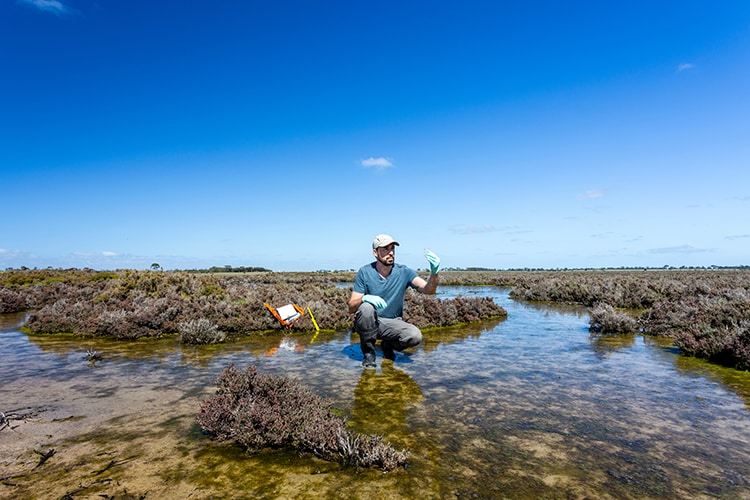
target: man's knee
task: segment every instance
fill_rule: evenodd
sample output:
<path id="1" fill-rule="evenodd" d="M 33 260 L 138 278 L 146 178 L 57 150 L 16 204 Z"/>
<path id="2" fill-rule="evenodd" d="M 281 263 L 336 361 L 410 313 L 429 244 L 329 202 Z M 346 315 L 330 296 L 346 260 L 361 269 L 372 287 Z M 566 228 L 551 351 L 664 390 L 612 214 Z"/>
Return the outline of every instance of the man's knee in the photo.
<path id="1" fill-rule="evenodd" d="M 378 326 L 377 321 L 377 315 L 375 307 L 369 303 L 363 302 L 356 311 L 354 317 L 354 329 L 360 336 L 365 335 L 367 336 L 376 335 Z"/>
<path id="2" fill-rule="evenodd" d="M 404 333 L 401 340 L 405 347 L 412 347 L 418 345 L 422 340 L 422 334 L 419 328 L 413 325 L 409 324 L 409 326 Z"/>

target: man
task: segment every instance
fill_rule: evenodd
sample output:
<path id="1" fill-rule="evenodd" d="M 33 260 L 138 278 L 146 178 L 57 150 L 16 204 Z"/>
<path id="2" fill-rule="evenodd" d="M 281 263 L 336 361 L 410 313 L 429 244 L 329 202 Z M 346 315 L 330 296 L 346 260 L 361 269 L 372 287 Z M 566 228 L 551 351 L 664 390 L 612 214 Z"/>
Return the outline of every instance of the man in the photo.
<path id="1" fill-rule="evenodd" d="M 431 251 L 425 249 L 425 256 L 429 263 L 431 275 L 427 281 L 417 275 L 415 271 L 404 265 L 395 263 L 395 247 L 400 244 L 389 235 L 381 234 L 376 236 L 372 244 L 375 261 L 359 269 L 348 305 L 350 313 L 354 313 L 354 330 L 359 334 L 362 351 L 364 355 L 363 366 L 367 368 L 375 368 L 375 341 L 380 339 L 384 357 L 391 360 L 395 358 L 394 350 L 400 350 L 420 344 L 422 338 L 421 330 L 402 319 L 405 292 L 409 286 L 424 294 L 434 294 L 437 288 L 440 259 Z"/>

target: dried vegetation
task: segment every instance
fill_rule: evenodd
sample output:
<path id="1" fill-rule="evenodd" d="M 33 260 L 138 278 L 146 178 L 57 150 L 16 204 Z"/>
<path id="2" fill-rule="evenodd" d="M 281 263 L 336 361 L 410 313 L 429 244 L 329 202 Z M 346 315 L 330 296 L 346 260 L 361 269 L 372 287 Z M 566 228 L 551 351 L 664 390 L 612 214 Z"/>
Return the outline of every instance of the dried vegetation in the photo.
<path id="1" fill-rule="evenodd" d="M 90 336 L 101 335 L 125 339 L 180 333 L 186 342 L 201 342 L 281 328 L 264 307 L 264 302 L 279 306 L 292 302 L 311 308 L 320 327 L 329 330 L 347 329 L 352 324 L 345 305 L 351 289 L 335 284 L 354 280 L 354 273 L 260 273 L 197 274 L 184 272 L 139 271 L 98 272 L 90 270 L 26 270 L 0 272 L 0 313 L 33 310 L 24 328 L 33 333 L 71 333 Z M 750 269 L 731 269 L 654 270 L 630 270 L 510 271 L 441 271 L 441 285 L 484 285 L 512 287 L 511 297 L 523 300 L 574 303 L 592 307 L 591 330 L 600 334 L 634 331 L 671 338 L 684 354 L 745 370 L 750 369 Z M 435 327 L 505 315 L 505 311 L 491 300 L 477 297 L 442 300 L 414 293 L 407 293 L 405 317 L 421 327 Z M 294 324 L 295 329 L 312 329 L 310 319 L 306 316 Z"/>
<path id="2" fill-rule="evenodd" d="M 379 436 L 358 434 L 346 427 L 346 421 L 332 411 L 331 406 L 294 379 L 283 376 L 260 374 L 255 366 L 250 366 L 244 372 L 230 364 L 219 376 L 216 382 L 217 392 L 213 397 L 203 402 L 197 417 L 200 427 L 218 440 L 234 442 L 251 452 L 269 448 L 287 448 L 313 454 L 323 459 L 357 467 L 377 467 L 386 472 L 406 464 L 409 452 L 396 450 Z"/>
<path id="3" fill-rule="evenodd" d="M 512 276 L 512 297 L 525 300 L 577 303 L 594 308 L 591 317 L 592 330 L 607 333 L 634 331 L 671 338 L 684 355 L 703 358 L 716 363 L 743 370 L 750 370 L 750 269 L 695 270 L 589 271 L 530 272 Z"/>
<path id="4" fill-rule="evenodd" d="M 283 328 L 266 309 L 264 302 L 278 307 L 292 302 L 312 310 L 319 327 L 325 330 L 345 330 L 352 324 L 346 305 L 350 292 L 349 288 L 336 286 L 339 276 L 327 273 L 254 273 L 200 274 L 184 272 L 136 271 L 97 272 L 89 270 L 27 270 L 0 272 L 0 313 L 33 310 L 24 326 L 30 332 L 39 334 L 68 333 L 85 336 L 106 336 L 121 339 L 133 339 L 179 333 L 182 342 L 199 344 L 220 342 L 228 338 Z M 441 326 L 505 315 L 505 311 L 489 299 L 477 298 L 460 298 L 449 300 L 439 300 L 414 293 L 406 296 L 409 319 L 422 327 Z M 314 329 L 308 314 L 293 324 L 296 331 Z"/>

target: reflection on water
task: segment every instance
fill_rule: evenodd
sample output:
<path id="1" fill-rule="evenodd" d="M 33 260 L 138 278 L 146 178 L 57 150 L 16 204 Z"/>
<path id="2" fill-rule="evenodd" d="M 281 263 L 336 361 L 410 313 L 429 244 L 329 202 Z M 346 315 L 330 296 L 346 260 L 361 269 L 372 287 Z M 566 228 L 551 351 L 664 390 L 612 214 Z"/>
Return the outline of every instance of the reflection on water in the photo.
<path id="1" fill-rule="evenodd" d="M 594 352 L 603 357 L 622 349 L 635 347 L 637 338 L 636 335 L 629 334 L 604 335 L 596 333 L 591 333 L 591 345 Z"/>
<path id="2" fill-rule="evenodd" d="M 409 364 L 379 360 L 377 370 L 362 371 L 361 362 L 347 355 L 359 338 L 347 332 L 258 336 L 222 346 L 181 346 L 175 338 L 132 342 L 52 336 L 28 336 L 18 331 L 23 315 L 0 315 L 0 412 L 23 409 L 34 416 L 0 432 L 0 498 L 131 496 L 145 495 L 162 498 L 249 497 L 411 498 L 416 497 L 539 498 L 750 497 L 750 375 L 677 355 L 669 344 L 638 335 L 606 336 L 590 335 L 586 309 L 570 306 L 534 305 L 510 301 L 505 290 L 489 287 L 443 287 L 439 295 L 490 295 L 510 313 L 507 319 L 425 331 L 425 342 L 409 355 Z M 331 401 L 360 433 L 381 434 L 396 447 L 411 450 L 410 467 L 390 473 L 346 468 L 288 451 L 270 451 L 249 455 L 230 445 L 213 442 L 199 431 L 194 419 L 200 402 L 213 392 L 213 380 L 228 363 L 257 365 L 262 372 L 292 375 Z M 84 357 L 88 348 L 102 353 L 102 360 L 91 364 Z M 55 449 L 55 454 L 37 469 L 40 450 Z"/>
<path id="3" fill-rule="evenodd" d="M 396 367 L 396 363 L 386 360 L 381 365 L 382 371 L 363 370 L 354 392 L 354 400 L 350 418 L 358 431 L 364 433 L 381 435 L 396 447 L 410 449 L 416 444 L 412 438 L 407 421 L 407 412 L 418 405 L 422 400 L 421 389 L 407 373 Z"/>

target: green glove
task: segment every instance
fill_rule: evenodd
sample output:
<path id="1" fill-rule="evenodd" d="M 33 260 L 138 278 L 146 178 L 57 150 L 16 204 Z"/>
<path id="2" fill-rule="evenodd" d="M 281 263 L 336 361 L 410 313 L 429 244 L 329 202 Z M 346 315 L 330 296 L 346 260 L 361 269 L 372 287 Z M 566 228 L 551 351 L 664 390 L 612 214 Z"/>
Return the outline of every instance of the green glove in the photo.
<path id="1" fill-rule="evenodd" d="M 440 258 L 436 254 L 429 250 L 425 248 L 424 254 L 425 258 L 429 261 L 431 274 L 437 274 L 439 271 L 440 262 Z"/>
<path id="2" fill-rule="evenodd" d="M 373 305 L 377 309 L 384 309 L 387 305 L 385 300 L 379 296 L 375 295 L 364 295 L 362 299 L 363 302 L 367 302 Z"/>

